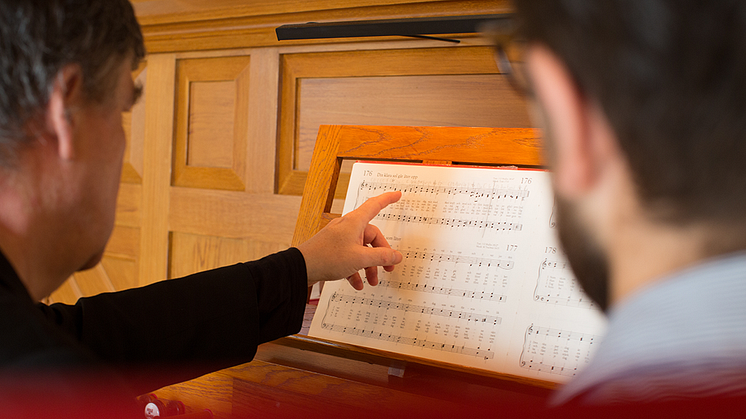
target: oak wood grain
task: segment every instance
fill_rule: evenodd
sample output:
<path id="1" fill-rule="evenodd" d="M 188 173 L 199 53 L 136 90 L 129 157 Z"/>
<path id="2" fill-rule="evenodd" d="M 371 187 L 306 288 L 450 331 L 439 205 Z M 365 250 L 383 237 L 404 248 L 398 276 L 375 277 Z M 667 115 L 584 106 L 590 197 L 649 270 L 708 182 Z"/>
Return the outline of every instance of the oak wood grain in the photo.
<path id="1" fill-rule="evenodd" d="M 119 188 L 115 216 L 115 223 L 119 225 L 135 227 L 139 227 L 142 219 L 142 185 L 127 183 L 120 183 Z"/>
<path id="2" fill-rule="evenodd" d="M 144 135 L 145 142 L 144 153 L 144 167 L 142 193 L 142 211 L 141 254 L 148 257 L 147 263 L 140 263 L 138 281 L 140 285 L 146 285 L 166 278 L 168 270 L 168 258 L 169 238 L 168 227 L 169 195 L 166 191 L 170 188 L 172 152 L 172 133 L 174 116 L 175 76 L 175 57 L 171 54 L 152 55 L 148 59 L 149 74 L 148 79 L 149 88 L 146 93 L 146 112 L 150 117 L 146 119 Z"/>
<path id="3" fill-rule="evenodd" d="M 171 188 L 169 192 L 171 207 L 169 218 L 170 230 L 200 234 L 209 234 L 217 236 L 286 242 L 290 240 L 295 227 L 295 222 L 289 214 L 297 214 L 300 206 L 300 198 L 296 197 L 265 194 L 250 194 L 225 191 L 182 188 Z"/>
<path id="4" fill-rule="evenodd" d="M 332 120 L 334 124 L 415 126 L 424 125 L 527 127 L 532 125 L 526 109 L 525 99 L 514 93 L 497 69 L 492 48 L 485 46 L 466 46 L 449 48 L 423 48 L 283 54 L 281 58 L 281 91 L 279 137 L 277 152 L 278 192 L 284 194 L 301 194 L 306 180 L 313 140 L 309 138 L 321 122 Z M 341 192 L 336 197 L 343 198 L 347 183 L 347 177 L 340 179 Z M 448 93 L 455 85 L 459 86 L 459 94 Z M 409 88 L 414 89 L 408 94 L 402 93 Z"/>
<path id="5" fill-rule="evenodd" d="M 176 118 L 173 151 L 172 185 L 213 189 L 244 190 L 246 150 L 248 130 L 250 56 L 230 56 L 177 60 Z M 190 153 L 203 153 L 197 156 L 190 156 Z"/>

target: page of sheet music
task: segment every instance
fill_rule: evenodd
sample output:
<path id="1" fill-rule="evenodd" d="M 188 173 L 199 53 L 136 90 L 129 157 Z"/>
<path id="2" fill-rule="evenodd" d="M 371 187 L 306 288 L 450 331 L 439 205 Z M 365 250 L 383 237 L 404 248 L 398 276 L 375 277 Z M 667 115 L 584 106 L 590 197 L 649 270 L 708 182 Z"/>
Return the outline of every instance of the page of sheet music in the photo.
<path id="1" fill-rule="evenodd" d="M 344 209 L 346 214 L 371 197 L 393 189 L 404 192 L 401 200 L 383 210 L 371 223 L 379 227 L 391 245 L 403 254 L 404 260 L 391 274 L 379 269 L 380 285 L 356 292 L 346 281 L 326 282 L 309 333 L 316 337 L 472 367 L 557 382 L 561 382 L 574 375 L 587 363 L 604 330 L 605 319 L 589 298 L 581 292 L 555 238 L 553 198 L 549 173 L 543 171 L 369 163 L 354 164 Z"/>

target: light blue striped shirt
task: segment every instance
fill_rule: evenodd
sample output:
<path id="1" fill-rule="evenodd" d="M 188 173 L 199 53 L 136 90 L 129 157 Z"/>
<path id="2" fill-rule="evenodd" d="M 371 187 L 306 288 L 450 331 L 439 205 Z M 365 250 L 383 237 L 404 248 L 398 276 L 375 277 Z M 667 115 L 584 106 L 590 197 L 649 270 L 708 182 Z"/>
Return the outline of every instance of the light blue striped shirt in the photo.
<path id="1" fill-rule="evenodd" d="M 553 399 L 553 404 L 561 404 L 582 394 L 577 401 L 588 404 L 606 404 L 622 402 L 639 402 L 722 395 L 746 395 L 746 253 L 738 253 L 711 260 L 669 276 L 636 293 L 611 311 L 606 335 L 590 364 L 573 380 L 559 390 Z"/>

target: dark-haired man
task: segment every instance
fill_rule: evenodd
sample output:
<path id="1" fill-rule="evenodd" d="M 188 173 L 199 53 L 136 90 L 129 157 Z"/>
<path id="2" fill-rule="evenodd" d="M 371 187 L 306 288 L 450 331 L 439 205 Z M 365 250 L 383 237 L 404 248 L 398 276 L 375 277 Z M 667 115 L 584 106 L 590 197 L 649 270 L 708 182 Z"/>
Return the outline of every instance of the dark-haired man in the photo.
<path id="1" fill-rule="evenodd" d="M 600 404 L 746 395 L 746 158 L 746 3 L 739 0 L 698 1 L 676 0 L 516 0 L 521 35 L 525 41 L 525 69 L 544 130 L 559 211 L 560 238 L 576 274 L 585 289 L 609 314 L 609 332 L 588 368 L 556 395 L 557 403 Z"/>
<path id="2" fill-rule="evenodd" d="M 133 85 L 131 70 L 144 56 L 143 38 L 128 0 L 3 0 L 0 4 L 0 396 L 3 416 L 112 417 L 129 412 L 135 396 L 172 382 L 250 360 L 260 344 L 300 330 L 308 286 L 316 281 L 348 277 L 354 288 L 364 285 L 357 271 L 365 267 L 369 283 L 376 285 L 376 266 L 392 269 L 402 258 L 368 222 L 383 207 L 399 198 L 399 193 L 384 194 L 367 202 L 358 210 L 334 222 L 305 244 L 254 262 L 244 263 L 142 288 L 82 299 L 74 306 L 37 304 L 75 271 L 92 267 L 100 260 L 113 226 L 116 198 L 125 144 L 121 116 L 137 99 L 139 89 Z M 161 374 L 166 367 L 177 367 L 168 375 Z"/>

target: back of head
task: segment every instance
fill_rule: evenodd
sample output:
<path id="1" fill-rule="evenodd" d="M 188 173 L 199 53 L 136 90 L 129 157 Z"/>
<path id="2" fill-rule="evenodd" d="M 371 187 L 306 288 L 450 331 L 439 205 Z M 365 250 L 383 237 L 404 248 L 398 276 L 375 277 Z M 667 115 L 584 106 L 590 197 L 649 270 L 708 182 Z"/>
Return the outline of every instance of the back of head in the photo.
<path id="1" fill-rule="evenodd" d="M 690 0 L 515 0 L 524 38 L 547 45 L 565 63 L 581 91 L 601 106 L 618 138 L 620 146 L 627 156 L 641 200 L 652 216 L 666 222 L 679 223 L 697 222 L 746 224 L 746 134 L 746 2 L 739 0 L 698 1 Z"/>
<path id="2" fill-rule="evenodd" d="M 122 59 L 133 53 L 134 62 L 141 60 L 145 53 L 142 35 L 131 5 L 128 0 L 3 0 L 0 4 L 0 93 L 0 167 L 12 164 L 16 151 L 36 136 L 29 129 L 29 123 L 43 116 L 44 107 L 48 103 L 51 87 L 60 69 L 67 64 L 76 64 L 81 67 L 83 76 L 83 88 L 88 99 L 100 102 L 113 92 L 116 81 L 115 69 Z"/>

